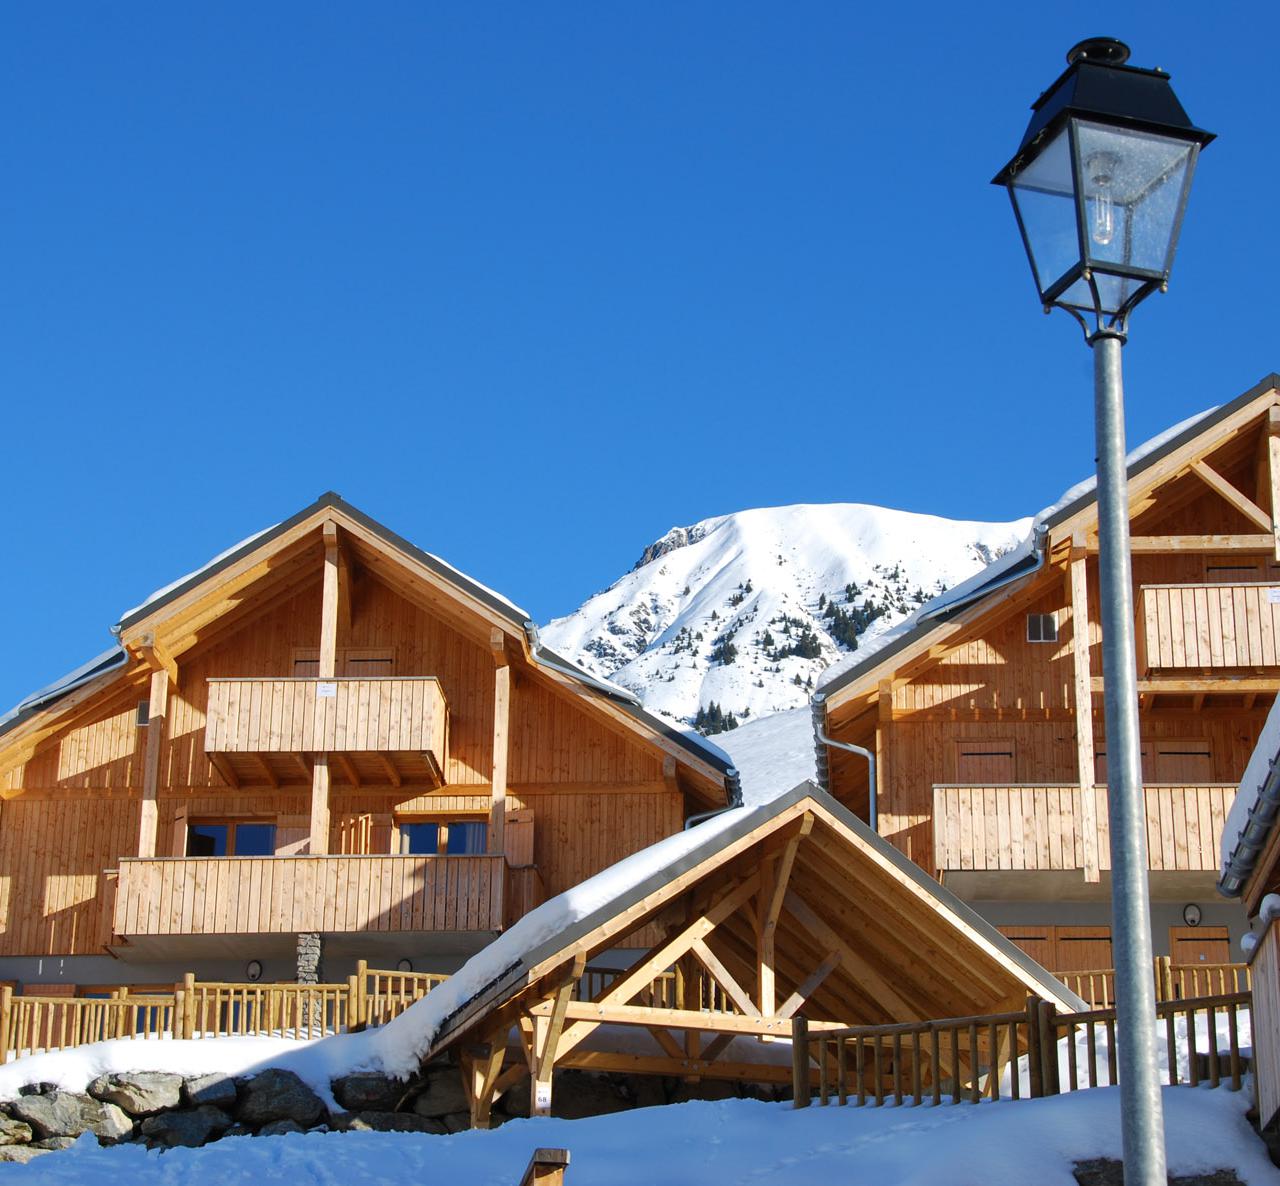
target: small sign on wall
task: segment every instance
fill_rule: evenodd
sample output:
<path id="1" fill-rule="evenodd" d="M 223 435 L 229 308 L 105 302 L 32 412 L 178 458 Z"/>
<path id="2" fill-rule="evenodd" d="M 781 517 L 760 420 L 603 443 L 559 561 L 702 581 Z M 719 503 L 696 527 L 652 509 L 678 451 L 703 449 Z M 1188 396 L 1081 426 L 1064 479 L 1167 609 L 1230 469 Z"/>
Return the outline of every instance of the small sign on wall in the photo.
<path id="1" fill-rule="evenodd" d="M 1280 604 L 1280 588 L 1269 588 L 1267 591 L 1267 599 L 1269 604 Z"/>
<path id="2" fill-rule="evenodd" d="M 539 1082 L 535 1087 L 535 1110 L 540 1111 L 549 1110 L 551 1106 L 551 1084 Z"/>
<path id="3" fill-rule="evenodd" d="M 336 698 L 337 687 L 335 682 L 320 682 L 317 686 L 317 698 Z"/>

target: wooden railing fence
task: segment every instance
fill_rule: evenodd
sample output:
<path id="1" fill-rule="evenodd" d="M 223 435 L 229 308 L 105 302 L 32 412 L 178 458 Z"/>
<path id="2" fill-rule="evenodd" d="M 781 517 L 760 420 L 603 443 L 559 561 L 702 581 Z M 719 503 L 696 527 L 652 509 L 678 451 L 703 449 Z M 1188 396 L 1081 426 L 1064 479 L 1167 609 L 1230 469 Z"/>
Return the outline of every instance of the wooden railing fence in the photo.
<path id="1" fill-rule="evenodd" d="M 1158 1002 L 1183 1000 L 1192 998 L 1251 991 L 1252 986 L 1249 965 L 1242 963 L 1206 963 L 1174 964 L 1167 955 L 1154 958 L 1155 993 Z M 1114 969 L 1107 968 L 1054 973 L 1056 977 L 1094 1008 L 1108 1008 L 1114 1003 Z"/>
<path id="2" fill-rule="evenodd" d="M 876 1026 L 857 1026 L 811 1033 L 804 1017 L 792 1020 L 794 1106 L 810 1106 L 816 1064 L 818 1103 L 858 1104 L 971 1102 L 1045 1096 L 1117 1083 L 1115 1007 L 1059 1015 L 1051 1003 L 1031 997 L 1025 1011 Z M 1240 1090 L 1244 1066 L 1240 1038 L 1240 1013 L 1251 1010 L 1250 992 L 1231 993 L 1159 1002 L 1155 1010 L 1163 1031 L 1169 1086 L 1230 1083 L 1232 1090 Z M 1205 1020 L 1205 1049 L 1201 1051 L 1198 1019 Z M 1226 1020 L 1225 1045 L 1218 1033 L 1219 1016 Z"/>
<path id="3" fill-rule="evenodd" d="M 0 1063 L 21 1055 L 65 1049 L 116 1038 L 191 1039 L 223 1036 L 271 1036 L 302 1040 L 383 1024 L 399 1015 L 449 977 L 442 974 L 377 970 L 360 961 L 357 972 L 344 983 L 314 984 L 275 984 L 196 981 L 191 973 L 170 993 L 134 994 L 122 987 L 103 997 L 51 997 L 16 995 L 10 986 L 0 987 Z"/>
<path id="4" fill-rule="evenodd" d="M 678 965 L 674 968 L 657 975 L 648 987 L 639 993 L 632 1003 L 649 1008 L 694 1010 L 702 1012 L 732 1014 L 738 1010 L 723 988 L 702 968 L 691 969 Z M 612 984 L 625 970 L 596 966 L 587 966 L 575 989 L 574 999 L 583 1002 L 593 1001 Z"/>

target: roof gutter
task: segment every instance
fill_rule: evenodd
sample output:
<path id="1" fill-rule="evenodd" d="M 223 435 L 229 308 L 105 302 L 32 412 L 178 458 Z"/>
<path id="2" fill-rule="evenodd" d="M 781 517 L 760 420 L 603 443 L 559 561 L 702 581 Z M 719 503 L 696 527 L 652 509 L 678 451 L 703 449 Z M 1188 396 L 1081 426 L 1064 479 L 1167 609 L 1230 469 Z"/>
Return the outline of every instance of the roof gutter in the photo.
<path id="1" fill-rule="evenodd" d="M 870 750 L 852 743 L 839 741 L 828 736 L 824 731 L 825 717 L 825 694 L 815 693 L 811 700 L 811 709 L 815 739 L 816 763 L 819 785 L 830 794 L 827 747 L 833 747 L 862 756 L 868 762 L 868 825 L 872 831 L 878 833 L 877 783 L 877 768 L 875 756 Z"/>
<path id="2" fill-rule="evenodd" d="M 1239 898 L 1252 875 L 1257 861 L 1280 814 L 1280 753 L 1270 760 L 1267 772 L 1236 843 L 1217 882 L 1216 888 L 1223 897 Z"/>

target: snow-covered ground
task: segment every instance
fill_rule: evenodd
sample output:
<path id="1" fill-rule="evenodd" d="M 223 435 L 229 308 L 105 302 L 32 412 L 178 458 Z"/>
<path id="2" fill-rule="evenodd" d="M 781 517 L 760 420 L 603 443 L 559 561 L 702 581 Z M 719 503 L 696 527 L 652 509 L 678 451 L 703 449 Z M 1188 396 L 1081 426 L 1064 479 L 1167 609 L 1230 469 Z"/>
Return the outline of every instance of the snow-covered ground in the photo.
<path id="1" fill-rule="evenodd" d="M 10 1171 L 29 1183 L 95 1184 L 125 1180 L 132 1186 L 167 1186 L 195 1182 L 352 1186 L 413 1182 L 485 1186 L 515 1186 L 536 1146 L 570 1149 L 566 1186 L 693 1186 L 813 1186 L 814 1182 L 901 1186 L 1075 1186 L 1071 1163 L 1094 1157 L 1119 1158 L 1121 1150 L 1118 1090 L 1100 1089 L 1046 1100 L 898 1108 L 814 1107 L 804 1110 L 753 1101 L 695 1102 L 574 1121 L 544 1119 L 512 1121 L 495 1131 L 438 1136 L 357 1132 L 226 1139 L 201 1149 L 148 1152 L 136 1146 L 98 1148 L 93 1138 Z M 1177 1087 L 1163 1092 L 1170 1170 L 1183 1175 L 1230 1167 L 1247 1186 L 1276 1186 L 1280 1176 L 1244 1119 L 1248 1094 Z"/>
<path id="2" fill-rule="evenodd" d="M 568 616 L 553 621 L 540 632 L 552 649 L 640 695 L 648 709 L 687 723 L 713 701 L 743 721 L 805 704 L 809 688 L 826 666 L 846 652 L 828 605 L 871 619 L 858 633 L 869 642 L 938 592 L 967 578 L 1026 537 L 1029 520 L 1001 523 L 964 522 L 861 504 L 814 504 L 747 510 L 674 529 L 647 549 L 637 567 Z"/>

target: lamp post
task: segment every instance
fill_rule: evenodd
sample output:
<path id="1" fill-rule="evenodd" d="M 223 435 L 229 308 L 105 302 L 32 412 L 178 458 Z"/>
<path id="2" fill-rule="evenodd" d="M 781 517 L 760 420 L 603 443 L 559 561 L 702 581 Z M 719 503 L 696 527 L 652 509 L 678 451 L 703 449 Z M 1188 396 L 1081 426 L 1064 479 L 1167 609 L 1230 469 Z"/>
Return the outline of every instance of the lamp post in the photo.
<path id="1" fill-rule="evenodd" d="M 1079 323 L 1094 354 L 1101 606 L 1116 999 L 1125 1181 L 1131 1186 L 1164 1186 L 1166 1180 L 1163 1123 L 1157 1062 L 1143 787 L 1141 776 L 1121 363 L 1130 314 L 1153 291 L 1166 289 L 1198 152 L 1213 136 L 1193 126 L 1173 93 L 1167 73 L 1128 66 L 1129 47 L 1111 38 L 1083 40 L 1068 53 L 1068 68 L 1036 102 L 1019 150 L 993 181 L 1008 188 L 1042 307 L 1065 309 Z"/>

